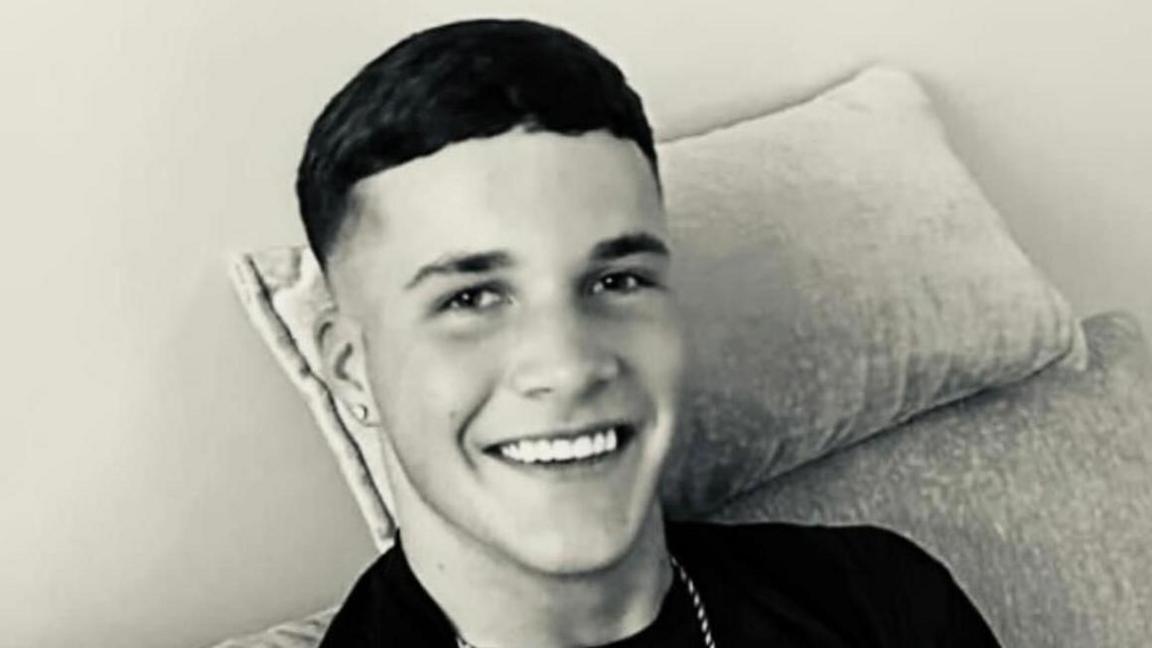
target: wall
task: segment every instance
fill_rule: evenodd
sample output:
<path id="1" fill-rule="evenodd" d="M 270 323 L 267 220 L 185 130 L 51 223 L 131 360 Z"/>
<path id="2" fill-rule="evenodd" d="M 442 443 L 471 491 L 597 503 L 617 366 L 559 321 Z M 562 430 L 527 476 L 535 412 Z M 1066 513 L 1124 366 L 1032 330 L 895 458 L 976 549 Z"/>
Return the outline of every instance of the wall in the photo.
<path id="1" fill-rule="evenodd" d="M 1151 8 L 1117 0 L 1058 0 L 1021 2 L 912 0 L 622 3 L 612 1 L 491 3 L 481 12 L 471 2 L 312 2 L 279 0 L 93 3 L 9 1 L 0 10 L 0 76 L 4 83 L 0 161 L 5 219 L 3 358 L 8 362 L 0 414 L 0 646 L 195 646 L 334 603 L 372 556 L 356 512 L 303 407 L 246 322 L 226 283 L 223 260 L 227 250 L 302 240 L 289 187 L 304 132 L 323 102 L 360 64 L 411 29 L 466 14 L 529 15 L 563 24 L 592 40 L 627 69 L 665 133 L 709 116 L 788 99 L 864 60 L 885 59 L 923 74 L 958 146 L 1026 248 L 1084 314 L 1115 306 L 1134 310 L 1152 332 L 1152 185 L 1145 177 L 1152 169 Z"/>

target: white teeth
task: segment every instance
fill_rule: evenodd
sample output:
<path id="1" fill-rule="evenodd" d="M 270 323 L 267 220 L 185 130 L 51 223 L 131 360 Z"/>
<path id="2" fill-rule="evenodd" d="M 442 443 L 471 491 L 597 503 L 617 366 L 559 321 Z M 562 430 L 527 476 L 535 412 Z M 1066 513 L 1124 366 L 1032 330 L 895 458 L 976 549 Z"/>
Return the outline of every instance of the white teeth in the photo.
<path id="1" fill-rule="evenodd" d="M 617 429 L 612 427 L 589 434 L 582 435 L 573 439 L 539 440 L 522 440 L 503 444 L 498 448 L 503 457 L 519 463 L 546 463 L 579 460 L 609 453 L 615 450 L 618 445 Z"/>
<path id="2" fill-rule="evenodd" d="M 575 458 L 580 459 L 593 455 L 593 441 L 587 436 L 583 436 L 576 439 L 573 443 L 572 453 Z"/>
<path id="3" fill-rule="evenodd" d="M 598 433 L 593 437 L 592 444 L 592 453 L 599 454 L 604 452 L 606 447 L 606 442 L 605 433 Z"/>
<path id="4" fill-rule="evenodd" d="M 521 446 L 518 444 L 512 444 L 508 445 L 504 445 L 500 447 L 500 451 L 503 456 L 518 461 L 522 459 L 521 452 Z"/>
<path id="5" fill-rule="evenodd" d="M 552 455 L 554 460 L 561 461 L 568 460 L 572 458 L 571 442 L 566 439 L 561 439 L 553 442 L 552 447 L 553 453 Z"/>
<path id="6" fill-rule="evenodd" d="M 545 440 L 539 440 L 533 444 L 535 447 L 537 460 L 543 462 L 553 461 L 553 448 L 551 443 Z"/>

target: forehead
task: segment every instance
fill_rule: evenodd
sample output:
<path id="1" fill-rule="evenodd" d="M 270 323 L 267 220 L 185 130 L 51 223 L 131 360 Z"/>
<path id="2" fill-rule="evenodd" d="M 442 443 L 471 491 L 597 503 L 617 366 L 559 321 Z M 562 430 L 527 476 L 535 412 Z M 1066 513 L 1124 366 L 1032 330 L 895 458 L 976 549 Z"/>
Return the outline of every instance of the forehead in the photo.
<path id="1" fill-rule="evenodd" d="M 575 136 L 517 130 L 497 136 L 455 143 L 435 153 L 364 179 L 353 188 L 351 203 L 356 212 L 350 247 L 370 256 L 385 256 L 397 265 L 427 262 L 423 257 L 442 251 L 471 251 L 477 247 L 506 249 L 523 254 L 534 252 L 561 253 L 581 245 L 596 243 L 588 239 L 617 234 L 613 229 L 663 231 L 661 198 L 649 163 L 634 143 L 600 131 Z"/>

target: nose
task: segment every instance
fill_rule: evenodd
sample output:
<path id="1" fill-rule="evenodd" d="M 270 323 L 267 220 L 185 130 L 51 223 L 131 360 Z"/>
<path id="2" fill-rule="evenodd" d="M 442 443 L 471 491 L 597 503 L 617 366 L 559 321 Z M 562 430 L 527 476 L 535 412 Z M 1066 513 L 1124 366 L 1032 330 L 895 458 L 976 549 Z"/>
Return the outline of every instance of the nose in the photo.
<path id="1" fill-rule="evenodd" d="M 527 398 L 577 399 L 589 395 L 618 377 L 621 371 L 620 358 L 612 349 L 603 329 L 579 313 L 562 313 L 550 312 L 538 315 L 521 327 L 509 373 L 509 383 L 516 392 Z"/>

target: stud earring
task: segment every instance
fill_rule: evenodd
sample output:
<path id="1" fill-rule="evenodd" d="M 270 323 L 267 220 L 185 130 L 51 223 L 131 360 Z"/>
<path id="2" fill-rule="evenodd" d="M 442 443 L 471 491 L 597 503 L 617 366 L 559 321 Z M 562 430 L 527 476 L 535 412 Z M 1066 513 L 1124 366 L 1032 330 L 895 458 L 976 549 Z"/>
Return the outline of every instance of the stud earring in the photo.
<path id="1" fill-rule="evenodd" d="M 368 409 L 366 405 L 362 404 L 357 404 L 352 407 L 352 414 L 360 423 L 367 423 L 368 415 Z"/>

